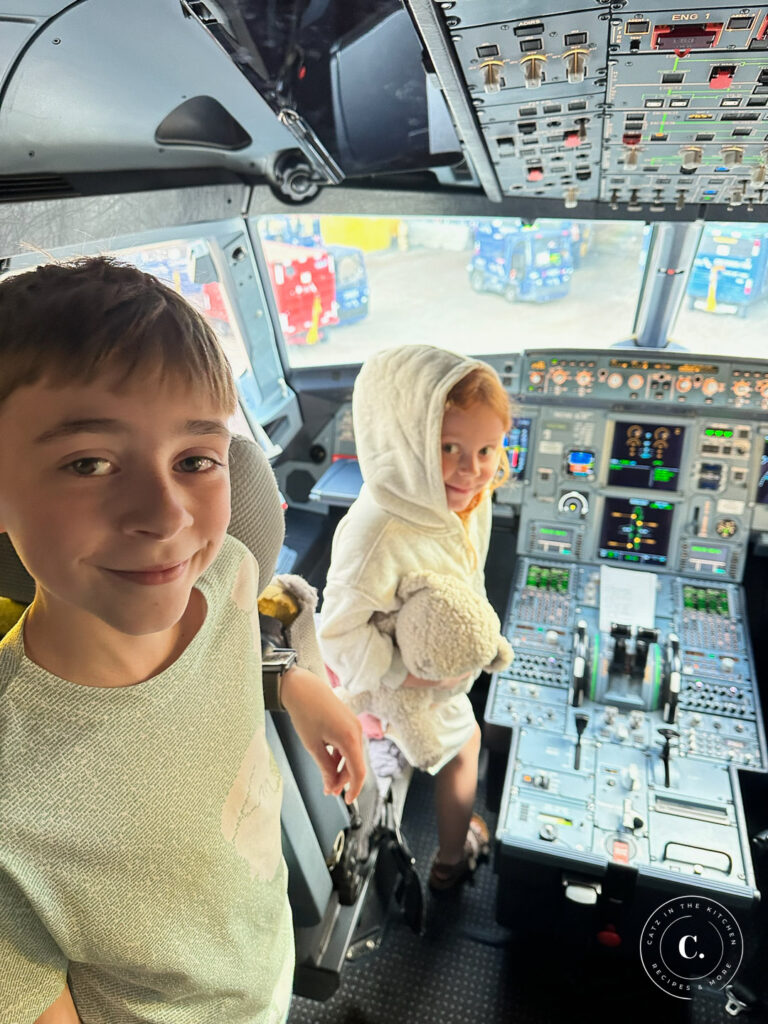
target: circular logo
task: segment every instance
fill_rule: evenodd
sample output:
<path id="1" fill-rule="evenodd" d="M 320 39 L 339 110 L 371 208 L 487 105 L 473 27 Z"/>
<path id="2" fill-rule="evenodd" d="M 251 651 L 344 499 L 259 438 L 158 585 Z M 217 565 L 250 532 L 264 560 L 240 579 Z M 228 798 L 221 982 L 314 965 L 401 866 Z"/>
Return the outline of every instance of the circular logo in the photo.
<path id="1" fill-rule="evenodd" d="M 743 956 L 743 940 L 741 931 L 732 913 L 720 904 L 700 895 L 688 895 L 669 900 L 654 911 L 644 925 L 640 939 L 640 954 L 643 967 L 650 978 L 660 989 L 677 998 L 690 1000 L 696 991 L 723 989 L 735 976 Z"/>

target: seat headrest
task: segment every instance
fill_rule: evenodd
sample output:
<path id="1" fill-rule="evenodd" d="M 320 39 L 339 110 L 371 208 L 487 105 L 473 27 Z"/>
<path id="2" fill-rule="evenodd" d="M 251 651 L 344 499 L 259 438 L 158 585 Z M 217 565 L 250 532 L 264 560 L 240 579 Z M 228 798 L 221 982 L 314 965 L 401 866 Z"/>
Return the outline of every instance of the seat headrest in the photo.
<path id="1" fill-rule="evenodd" d="M 267 586 L 273 576 L 284 537 L 284 519 L 280 496 L 272 469 L 262 449 L 251 440 L 240 436 L 234 436 L 229 453 L 232 513 L 228 531 L 250 549 L 258 562 L 260 591 Z M 0 534 L 0 595 L 25 604 L 32 602 L 36 584 L 21 562 L 7 534 Z"/>

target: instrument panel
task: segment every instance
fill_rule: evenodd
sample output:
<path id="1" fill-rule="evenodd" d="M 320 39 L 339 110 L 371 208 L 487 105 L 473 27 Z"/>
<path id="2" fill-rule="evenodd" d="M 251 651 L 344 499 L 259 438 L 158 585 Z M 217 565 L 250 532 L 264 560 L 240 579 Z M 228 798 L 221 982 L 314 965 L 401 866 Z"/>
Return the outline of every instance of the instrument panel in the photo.
<path id="1" fill-rule="evenodd" d="M 517 408 L 506 443 L 511 469 L 510 479 L 495 495 L 497 513 L 519 511 L 518 554 L 635 567 L 738 582 L 742 578 L 750 533 L 768 526 L 768 364 L 744 360 L 709 360 L 583 351 L 563 352 L 527 351 L 517 358 L 487 357 L 499 372 Z"/>
<path id="2" fill-rule="evenodd" d="M 518 366 L 509 360 L 488 358 L 515 392 L 525 399 L 537 397 L 592 399 L 609 402 L 650 403 L 689 407 L 694 406 L 728 409 L 768 410 L 768 362 L 758 364 L 752 360 L 709 358 L 705 361 L 689 357 L 624 355 L 616 352 L 566 352 L 547 350 L 524 353 Z"/>
<path id="3" fill-rule="evenodd" d="M 526 0 L 506 8 L 490 0 L 455 0 L 440 5 L 451 44 L 447 56 L 434 56 L 439 70 L 460 76 L 471 100 L 473 126 L 489 154 L 501 194 L 562 199 L 568 209 L 585 200 L 600 200 L 615 210 L 682 210 L 688 205 L 753 206 L 764 201 L 766 178 L 765 122 L 768 93 L 768 18 L 763 6 L 739 7 L 727 3 L 683 8 L 674 0 L 657 0 L 652 10 L 632 0 L 577 12 L 555 0 L 546 5 Z M 477 145 L 470 134 L 470 151 Z"/>

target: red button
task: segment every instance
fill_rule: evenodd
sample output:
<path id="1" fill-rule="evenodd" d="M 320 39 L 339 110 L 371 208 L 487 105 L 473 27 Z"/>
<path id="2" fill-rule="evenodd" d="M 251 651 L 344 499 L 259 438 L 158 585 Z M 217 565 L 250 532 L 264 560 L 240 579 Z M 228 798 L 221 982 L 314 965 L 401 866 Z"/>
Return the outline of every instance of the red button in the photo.
<path id="1" fill-rule="evenodd" d="M 729 88 L 732 82 L 732 75 L 726 72 L 718 72 L 709 79 L 709 87 L 712 89 L 725 89 Z"/>
<path id="2" fill-rule="evenodd" d="M 564 133 L 564 145 L 568 148 L 573 148 L 580 145 L 579 131 L 568 131 Z"/>
<path id="3" fill-rule="evenodd" d="M 607 924 L 604 929 L 597 933 L 597 941 L 601 944 L 608 947 L 618 947 L 622 941 L 621 937 L 616 931 L 615 927 L 611 924 Z"/>
<path id="4" fill-rule="evenodd" d="M 612 857 L 616 862 L 628 864 L 629 862 L 629 846 L 627 843 L 620 840 L 614 840 L 612 847 Z"/>
<path id="5" fill-rule="evenodd" d="M 529 168 L 527 174 L 527 181 L 539 181 L 543 179 L 544 173 L 542 168 L 534 167 L 536 168 Z"/>

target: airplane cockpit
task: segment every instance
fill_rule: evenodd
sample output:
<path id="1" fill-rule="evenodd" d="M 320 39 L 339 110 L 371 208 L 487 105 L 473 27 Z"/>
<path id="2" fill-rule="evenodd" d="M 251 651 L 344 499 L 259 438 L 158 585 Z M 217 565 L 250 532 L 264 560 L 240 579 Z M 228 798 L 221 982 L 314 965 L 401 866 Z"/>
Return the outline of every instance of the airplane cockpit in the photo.
<path id="1" fill-rule="evenodd" d="M 642 4 L 637 0 L 516 0 L 36 0 L 0 0 L 0 280 L 47 262 L 104 253 L 158 277 L 184 296 L 211 324 L 232 367 L 240 403 L 230 428 L 258 444 L 272 467 L 283 501 L 286 531 L 277 572 L 302 575 L 323 596 L 334 533 L 364 484 L 357 455 L 351 393 L 364 360 L 395 345 L 426 343 L 490 363 L 509 397 L 514 416 L 503 440 L 511 472 L 493 496 L 486 590 L 515 656 L 508 668 L 481 675 L 470 696 L 483 735 L 478 803 L 492 828 L 493 858 L 455 898 L 428 894 L 423 883 L 434 848 L 430 778 L 377 746 L 375 807 L 350 808 L 323 791 L 278 713 L 269 736 L 287 784 L 282 823 L 298 957 L 289 1023 L 568 1020 L 768 1020 L 766 886 L 768 882 L 768 655 L 762 642 L 768 563 L 768 6 Z M 32 596 L 0 557 L 0 598 L 22 607 Z M 363 840 L 360 821 L 376 818 Z"/>

